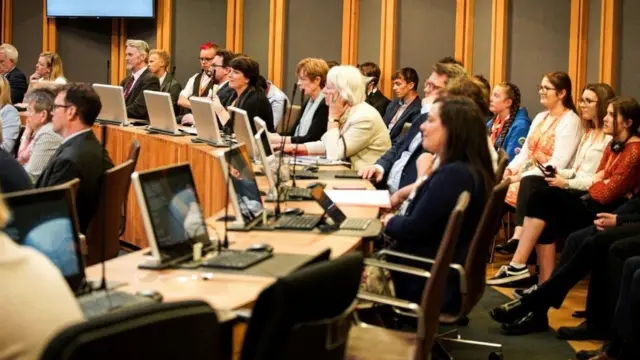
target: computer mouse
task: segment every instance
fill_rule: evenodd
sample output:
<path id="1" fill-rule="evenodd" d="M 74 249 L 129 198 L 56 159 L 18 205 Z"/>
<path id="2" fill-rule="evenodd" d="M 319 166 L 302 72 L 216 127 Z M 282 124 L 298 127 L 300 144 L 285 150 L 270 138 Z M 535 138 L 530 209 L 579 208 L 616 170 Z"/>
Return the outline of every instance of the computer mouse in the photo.
<path id="1" fill-rule="evenodd" d="M 154 301 L 158 302 L 162 302 L 163 298 L 162 294 L 155 290 L 141 290 L 137 292 L 136 293 L 137 296 L 146 297 Z"/>
<path id="2" fill-rule="evenodd" d="M 297 216 L 302 215 L 304 214 L 304 210 L 299 208 L 288 208 L 283 211 L 284 216 L 285 215 L 293 215 Z"/>
<path id="3" fill-rule="evenodd" d="M 273 248 L 272 246 L 266 243 L 257 243 L 249 246 L 246 250 L 247 251 L 260 252 L 265 252 L 272 253 L 274 249 Z"/>
<path id="4" fill-rule="evenodd" d="M 326 187 L 326 184 L 321 182 L 314 182 L 307 185 L 308 190 L 309 189 L 312 189 L 316 187 L 317 186 L 322 186 L 323 188 Z"/>
<path id="5" fill-rule="evenodd" d="M 319 168 L 317 165 L 308 165 L 303 169 L 304 171 L 313 172 L 318 172 Z"/>

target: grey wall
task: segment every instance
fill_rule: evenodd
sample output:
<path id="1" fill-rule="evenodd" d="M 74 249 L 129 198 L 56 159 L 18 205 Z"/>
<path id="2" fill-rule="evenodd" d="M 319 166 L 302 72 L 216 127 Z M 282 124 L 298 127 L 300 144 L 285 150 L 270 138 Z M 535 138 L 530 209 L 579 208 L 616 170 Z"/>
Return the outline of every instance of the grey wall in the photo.
<path id="1" fill-rule="evenodd" d="M 244 0 L 244 9 L 243 48 L 243 52 L 260 63 L 260 72 L 266 79 L 268 71 L 269 26 L 270 3 L 266 0 Z"/>
<path id="2" fill-rule="evenodd" d="M 111 31 L 111 19 L 72 19 L 60 18 L 56 20 L 57 30 L 57 51 L 63 60 L 65 76 L 71 81 L 76 82 L 101 83 L 108 83 L 109 79 L 107 72 L 107 61 L 110 57 Z"/>
<path id="3" fill-rule="evenodd" d="M 226 37 L 226 0 L 182 0 L 174 2 L 172 43 L 173 63 L 176 67 L 176 78 L 184 87 L 189 77 L 200 70 L 198 59 L 199 55 L 199 47 L 205 42 L 210 41 L 224 48 Z"/>
<path id="4" fill-rule="evenodd" d="M 568 71 L 568 65 L 570 14 L 570 0 L 512 0 L 509 7 L 508 30 L 507 79 L 517 85 L 520 89 L 522 97 L 522 104 L 528 108 L 531 116 L 542 110 L 536 88 L 545 73 L 555 71 Z"/>
<path id="5" fill-rule="evenodd" d="M 358 47 L 358 63 L 362 63 L 370 61 L 373 62 L 378 63 L 380 58 L 380 43 L 381 21 L 381 0 L 367 0 L 359 2 Z"/>
<path id="6" fill-rule="evenodd" d="M 455 31 L 456 1 L 446 0 L 399 0 L 397 14 L 396 68 L 407 67 L 412 67 L 416 69 L 419 75 L 421 84 L 430 75 L 433 64 L 442 57 L 454 55 Z M 421 95 L 424 87 L 419 86 Z"/>
<path id="7" fill-rule="evenodd" d="M 600 40 L 600 28 L 601 6 L 601 0 L 589 0 L 589 13 L 587 27 L 588 25 L 587 62 L 587 83 L 599 82 L 599 62 Z"/>
<path id="8" fill-rule="evenodd" d="M 617 79 L 617 93 L 624 96 L 629 96 L 640 100 L 640 74 L 638 71 L 638 64 L 640 61 L 640 48 L 638 48 L 638 43 L 640 39 L 640 22 L 638 22 L 637 16 L 640 12 L 640 2 L 636 0 L 622 0 L 619 6 L 621 11 L 620 32 L 620 38 L 618 44 L 618 56 L 619 62 Z"/>
<path id="9" fill-rule="evenodd" d="M 41 0 L 22 0 L 13 4 L 12 33 L 12 44 L 17 48 L 19 53 L 18 66 L 28 77 L 35 71 L 35 65 L 42 50 L 42 34 L 43 30 L 42 21 L 42 11 L 43 9 Z"/>
<path id="10" fill-rule="evenodd" d="M 475 14 L 473 36 L 473 65 L 471 71 L 475 74 L 483 74 L 488 80 L 490 71 L 491 34 L 492 20 L 492 0 L 476 0 L 474 10 Z"/>
<path id="11" fill-rule="evenodd" d="M 283 90 L 290 96 L 296 79 L 295 68 L 297 63 L 302 59 L 308 57 L 322 58 L 326 60 L 340 61 L 341 57 L 342 22 L 342 0 L 307 0 L 303 1 L 296 0 L 287 2 L 285 25 L 284 74 Z"/>
<path id="12" fill-rule="evenodd" d="M 134 39 L 146 41 L 149 45 L 151 49 L 155 49 L 157 45 L 156 38 L 157 33 L 156 28 L 156 19 L 125 19 L 126 34 L 128 39 Z"/>

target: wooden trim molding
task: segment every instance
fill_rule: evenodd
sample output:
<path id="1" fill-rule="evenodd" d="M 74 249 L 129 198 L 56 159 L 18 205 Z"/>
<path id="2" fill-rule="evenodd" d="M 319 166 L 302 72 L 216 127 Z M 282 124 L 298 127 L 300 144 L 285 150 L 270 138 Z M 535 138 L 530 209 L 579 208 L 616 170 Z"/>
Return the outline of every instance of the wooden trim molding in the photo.
<path id="1" fill-rule="evenodd" d="M 244 0 L 227 0 L 226 38 L 226 47 L 227 49 L 237 53 L 242 53 L 243 43 Z"/>
<path id="2" fill-rule="evenodd" d="M 0 37 L 1 39 L 1 43 L 12 43 L 12 18 L 13 0 L 2 0 L 2 25 Z"/>
<path id="3" fill-rule="evenodd" d="M 380 57 L 381 77 L 379 83 L 379 88 L 385 95 L 390 96 L 392 91 L 392 83 L 391 78 L 395 68 L 396 48 L 396 27 L 397 5 L 397 0 L 382 0 L 381 19 Z"/>
<path id="4" fill-rule="evenodd" d="M 42 52 L 56 52 L 57 38 L 57 31 L 56 22 L 54 18 L 47 18 L 47 0 L 43 0 L 43 15 L 42 13 L 43 22 L 42 50 Z"/>
<path id="5" fill-rule="evenodd" d="M 573 91 L 574 102 L 577 103 L 581 95 L 580 92 L 586 84 L 587 72 L 588 25 L 589 0 L 571 0 L 570 30 L 569 51 L 569 60 L 568 73 L 573 82 L 574 92 Z"/>
<path id="6" fill-rule="evenodd" d="M 492 7 L 491 47 L 490 62 L 490 70 L 489 81 L 492 86 L 506 80 L 507 41 L 507 32 L 508 0 L 493 0 Z"/>
<path id="7" fill-rule="evenodd" d="M 342 34 L 342 44 L 341 63 L 344 64 L 356 65 L 358 61 L 359 22 L 359 12 L 360 0 L 343 0 L 343 11 Z"/>
<path id="8" fill-rule="evenodd" d="M 617 41 L 619 33 L 618 18 L 618 8 L 619 4 L 617 0 L 602 0 L 601 5 L 600 51 L 599 56 L 599 81 L 609 84 L 614 89 L 616 89 L 617 71 L 617 62 L 618 50 Z"/>
<path id="9" fill-rule="evenodd" d="M 286 0 L 270 0 L 269 42 L 268 59 L 268 79 L 272 81 L 277 87 L 282 88 L 284 67 L 284 42 L 285 34 Z"/>
<path id="10" fill-rule="evenodd" d="M 156 48 L 164 50 L 171 53 L 171 40 L 172 18 L 172 0 L 157 0 L 156 27 Z"/>
<path id="11" fill-rule="evenodd" d="M 469 73 L 473 73 L 473 42 L 474 30 L 475 8 L 475 0 L 457 0 L 456 9 L 455 51 L 453 56 L 462 62 Z"/>
<path id="12" fill-rule="evenodd" d="M 113 85 L 118 85 L 126 76 L 125 54 L 126 46 L 126 31 L 124 19 L 118 18 L 113 18 L 112 22 L 111 41 L 110 64 L 111 69 L 110 74 L 110 83 Z"/>

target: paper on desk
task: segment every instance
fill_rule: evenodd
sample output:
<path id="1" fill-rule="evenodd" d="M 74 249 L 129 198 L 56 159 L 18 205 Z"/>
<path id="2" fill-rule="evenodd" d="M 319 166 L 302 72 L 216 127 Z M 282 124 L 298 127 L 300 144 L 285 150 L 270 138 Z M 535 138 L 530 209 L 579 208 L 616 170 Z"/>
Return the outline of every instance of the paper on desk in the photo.
<path id="1" fill-rule="evenodd" d="M 310 165 L 321 165 L 325 166 L 336 165 L 350 165 L 350 163 L 344 161 L 338 160 L 330 160 L 323 157 L 317 156 L 296 156 L 295 161 L 295 165 L 299 165 L 303 166 Z M 289 161 L 289 165 L 294 165 L 294 160 L 292 156 Z"/>
<path id="2" fill-rule="evenodd" d="M 187 126 L 178 126 L 179 130 L 185 133 L 192 135 L 197 135 L 197 129 L 193 127 Z"/>
<path id="3" fill-rule="evenodd" d="M 372 207 L 389 208 L 391 207 L 390 200 L 390 193 L 386 190 L 325 190 L 325 192 L 330 199 L 339 205 L 344 205 L 359 206 Z"/>

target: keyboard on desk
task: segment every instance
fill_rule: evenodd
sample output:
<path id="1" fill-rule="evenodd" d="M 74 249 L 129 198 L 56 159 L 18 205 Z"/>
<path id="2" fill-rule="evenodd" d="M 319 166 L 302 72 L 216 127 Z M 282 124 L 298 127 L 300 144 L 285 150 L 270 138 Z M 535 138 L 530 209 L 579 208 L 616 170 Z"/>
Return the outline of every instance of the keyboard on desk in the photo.
<path id="1" fill-rule="evenodd" d="M 297 198 L 309 200 L 313 200 L 312 194 L 311 193 L 312 189 L 304 188 L 293 187 L 290 187 L 286 188 L 286 196 L 289 198 Z"/>
<path id="2" fill-rule="evenodd" d="M 296 171 L 295 174 L 291 173 L 296 179 L 311 179 L 309 180 L 319 179 L 318 175 L 316 173 L 309 171 Z"/>
<path id="3" fill-rule="evenodd" d="M 340 225 L 340 229 L 345 230 L 364 230 L 368 227 L 372 220 L 370 219 L 347 219 Z"/>
<path id="4" fill-rule="evenodd" d="M 303 230 L 311 230 L 316 227 L 322 218 L 320 215 L 301 215 L 297 216 L 289 215 L 283 215 L 277 219 L 275 227 L 278 229 Z"/>
<path id="5" fill-rule="evenodd" d="M 201 263 L 201 267 L 241 270 L 248 268 L 273 256 L 271 253 L 265 252 L 226 250 L 215 255 L 214 257 L 207 259 Z"/>
<path id="6" fill-rule="evenodd" d="M 154 303 L 154 301 L 149 298 L 135 295 L 119 291 L 112 291 L 106 292 L 103 290 L 98 290 L 78 297 L 77 299 L 81 309 L 86 318 L 93 318 L 108 313 L 125 309 L 137 305 Z"/>

